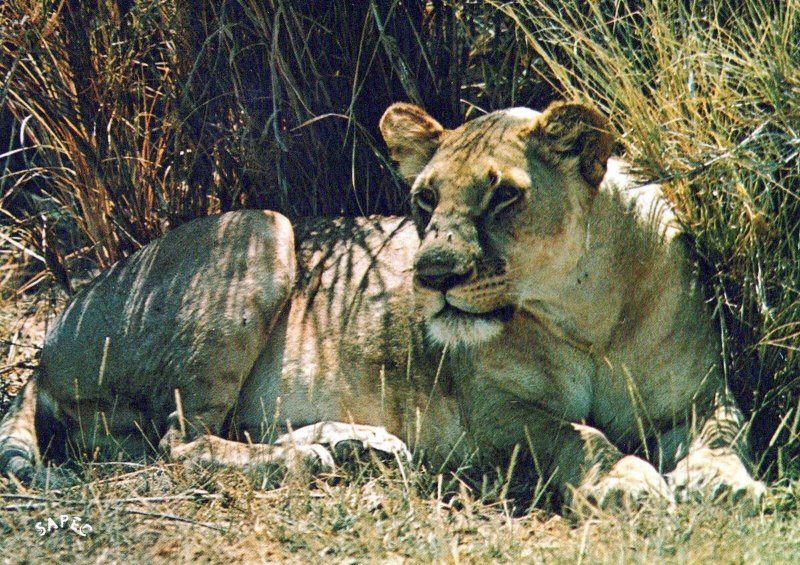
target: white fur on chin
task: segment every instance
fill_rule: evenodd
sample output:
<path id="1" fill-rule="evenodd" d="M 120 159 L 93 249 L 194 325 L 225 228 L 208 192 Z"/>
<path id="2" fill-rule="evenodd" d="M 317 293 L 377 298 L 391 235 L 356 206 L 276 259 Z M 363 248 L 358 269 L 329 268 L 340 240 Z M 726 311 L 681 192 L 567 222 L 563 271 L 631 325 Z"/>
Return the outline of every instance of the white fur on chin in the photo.
<path id="1" fill-rule="evenodd" d="M 459 345 L 472 346 L 489 341 L 497 337 L 502 331 L 504 324 L 499 320 L 475 318 L 465 318 L 453 316 L 437 317 L 427 321 L 427 328 L 428 334 L 432 340 L 441 345 Z"/>

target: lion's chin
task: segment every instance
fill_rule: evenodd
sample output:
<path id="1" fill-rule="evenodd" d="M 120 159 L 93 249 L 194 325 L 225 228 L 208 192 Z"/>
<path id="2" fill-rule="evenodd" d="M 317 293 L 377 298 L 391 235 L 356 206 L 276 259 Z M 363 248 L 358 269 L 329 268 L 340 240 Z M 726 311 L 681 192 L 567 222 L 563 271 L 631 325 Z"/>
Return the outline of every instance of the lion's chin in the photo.
<path id="1" fill-rule="evenodd" d="M 473 346 L 490 341 L 500 335 L 511 313 L 510 309 L 505 308 L 485 315 L 470 314 L 448 306 L 427 321 L 427 329 L 429 337 L 435 342 L 441 345 L 454 345 Z"/>

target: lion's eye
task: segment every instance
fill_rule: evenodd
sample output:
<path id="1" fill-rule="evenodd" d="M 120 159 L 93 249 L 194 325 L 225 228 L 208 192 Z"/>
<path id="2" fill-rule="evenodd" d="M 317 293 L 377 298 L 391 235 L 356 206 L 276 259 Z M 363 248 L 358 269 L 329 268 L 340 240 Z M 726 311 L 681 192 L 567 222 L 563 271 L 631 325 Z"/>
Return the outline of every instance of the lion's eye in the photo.
<path id="1" fill-rule="evenodd" d="M 514 186 L 506 184 L 502 184 L 495 189 L 490 200 L 488 208 L 491 212 L 496 213 L 504 210 L 519 200 L 520 200 L 523 195 L 522 190 Z"/>
<path id="2" fill-rule="evenodd" d="M 414 195 L 414 199 L 418 206 L 429 213 L 434 210 L 438 202 L 438 197 L 435 191 L 427 187 L 423 187 L 416 191 Z"/>

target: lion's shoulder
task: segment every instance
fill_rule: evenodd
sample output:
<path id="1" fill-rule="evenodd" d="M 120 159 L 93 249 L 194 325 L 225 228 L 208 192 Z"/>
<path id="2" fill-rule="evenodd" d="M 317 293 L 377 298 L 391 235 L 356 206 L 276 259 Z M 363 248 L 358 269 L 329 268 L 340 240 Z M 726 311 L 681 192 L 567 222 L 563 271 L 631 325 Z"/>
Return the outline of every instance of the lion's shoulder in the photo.
<path id="1" fill-rule="evenodd" d="M 673 240 L 685 231 L 676 214 L 673 206 L 667 197 L 661 184 L 648 179 L 641 175 L 627 162 L 618 158 L 612 158 L 608 161 L 606 174 L 600 188 L 600 194 L 613 201 L 612 205 L 623 210 L 634 218 L 638 229 L 652 235 L 661 242 Z"/>

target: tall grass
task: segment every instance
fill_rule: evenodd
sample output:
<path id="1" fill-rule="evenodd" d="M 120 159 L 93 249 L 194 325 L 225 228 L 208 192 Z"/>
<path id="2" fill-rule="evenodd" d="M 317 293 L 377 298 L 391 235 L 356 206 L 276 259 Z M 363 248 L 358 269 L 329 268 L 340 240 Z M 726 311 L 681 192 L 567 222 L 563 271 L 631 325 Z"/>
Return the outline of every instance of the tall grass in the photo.
<path id="1" fill-rule="evenodd" d="M 649 177 L 663 181 L 693 239 L 722 328 L 726 376 L 752 418 L 753 441 L 763 458 L 762 471 L 781 476 L 798 474 L 800 399 L 800 243 L 800 1 L 599 0 L 532 0 L 521 2 L 251 0 L 180 2 L 176 0 L 6 0 L 0 7 L 0 234 L 5 250 L 0 279 L 18 291 L 50 276 L 68 286 L 70 274 L 86 262 L 103 268 L 178 224 L 205 214 L 243 207 L 274 208 L 290 216 L 405 212 L 407 190 L 393 174 L 375 128 L 381 112 L 395 99 L 421 104 L 449 127 L 486 110 L 512 105 L 544 106 L 555 95 L 588 100 L 609 114 L 620 135 L 620 150 Z"/>
<path id="2" fill-rule="evenodd" d="M 405 211 L 407 190 L 394 175 L 378 138 L 377 123 L 382 111 L 394 100 L 409 100 L 434 110 L 445 124 L 455 125 L 463 119 L 462 93 L 468 90 L 475 109 L 501 105 L 510 99 L 529 104 L 540 88 L 520 75 L 532 59 L 521 34 L 510 32 L 492 9 L 475 3 L 462 8 L 449 2 L 240 0 L 185 2 L 174 0 L 75 0 L 57 1 L 9 0 L 0 7 L 0 101 L 6 116 L 5 170 L 0 181 L 0 202 L 14 237 L 39 254 L 62 282 L 77 257 L 87 258 L 104 268 L 170 228 L 194 217 L 242 207 L 272 208 L 294 217 L 305 215 L 396 213 Z"/>

